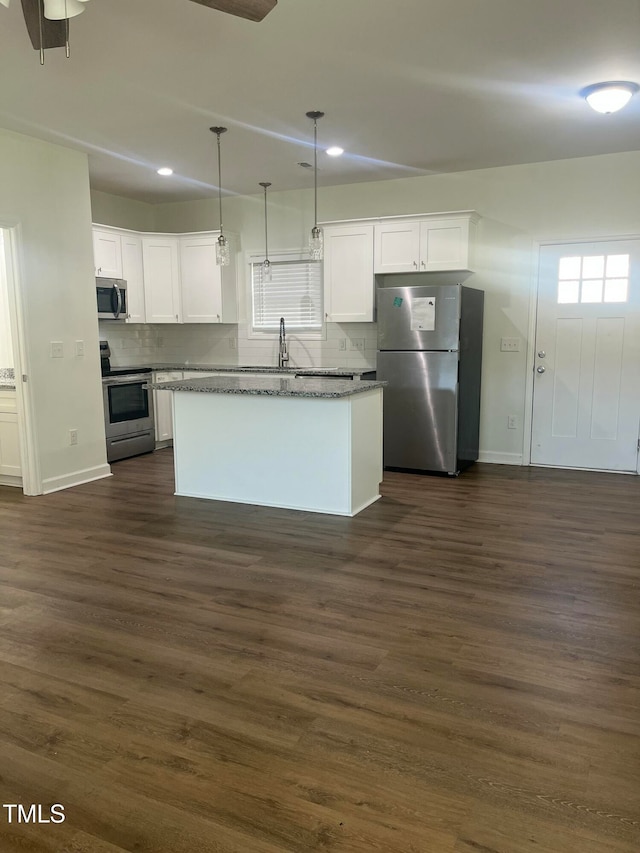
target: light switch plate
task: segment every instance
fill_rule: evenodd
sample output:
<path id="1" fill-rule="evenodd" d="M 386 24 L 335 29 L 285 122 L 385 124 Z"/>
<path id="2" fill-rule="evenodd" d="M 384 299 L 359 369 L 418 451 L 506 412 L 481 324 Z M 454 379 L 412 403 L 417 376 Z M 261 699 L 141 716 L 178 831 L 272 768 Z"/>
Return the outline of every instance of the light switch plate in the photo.
<path id="1" fill-rule="evenodd" d="M 64 349 L 63 342 L 56 341 L 52 341 L 50 345 L 50 353 L 52 358 L 64 358 Z"/>

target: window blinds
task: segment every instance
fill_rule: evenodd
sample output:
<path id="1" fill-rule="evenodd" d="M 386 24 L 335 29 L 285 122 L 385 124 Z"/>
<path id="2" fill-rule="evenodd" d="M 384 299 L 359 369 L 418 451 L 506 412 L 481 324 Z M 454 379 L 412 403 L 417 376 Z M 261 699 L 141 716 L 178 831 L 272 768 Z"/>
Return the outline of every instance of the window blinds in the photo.
<path id="1" fill-rule="evenodd" d="M 271 261 L 271 281 L 264 280 L 262 263 L 251 263 L 253 322 L 253 329 L 260 331 L 278 330 L 280 317 L 285 317 L 287 329 L 318 330 L 322 327 L 322 262 L 307 260 Z"/>

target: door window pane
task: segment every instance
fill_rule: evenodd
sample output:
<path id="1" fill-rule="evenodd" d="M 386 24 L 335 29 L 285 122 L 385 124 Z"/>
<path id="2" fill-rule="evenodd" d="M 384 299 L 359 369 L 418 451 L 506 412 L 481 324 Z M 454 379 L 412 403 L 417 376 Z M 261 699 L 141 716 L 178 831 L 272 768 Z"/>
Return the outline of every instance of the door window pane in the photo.
<path id="1" fill-rule="evenodd" d="M 582 294 L 581 303 L 598 303 L 602 302 L 603 296 L 603 280 L 589 280 L 587 281 L 583 281 L 582 288 Z"/>
<path id="2" fill-rule="evenodd" d="M 606 271 L 607 278 L 627 278 L 629 274 L 629 254 L 623 254 L 621 255 L 611 255 L 607 256 Z"/>
<path id="3" fill-rule="evenodd" d="M 581 270 L 581 257 L 564 257 L 560 259 L 559 266 L 559 279 L 563 280 L 572 279 L 579 279 Z"/>
<path id="4" fill-rule="evenodd" d="M 604 302 L 626 302 L 628 294 L 628 278 L 621 278 L 619 279 L 607 279 L 605 282 L 605 287 Z"/>
<path id="5" fill-rule="evenodd" d="M 604 276 L 604 270 L 605 260 L 604 256 L 585 256 L 583 260 L 582 279 L 602 279 Z"/>
<path id="6" fill-rule="evenodd" d="M 579 281 L 575 280 L 576 281 L 560 281 L 558 287 L 558 303 L 563 304 L 578 303 L 579 299 Z"/>

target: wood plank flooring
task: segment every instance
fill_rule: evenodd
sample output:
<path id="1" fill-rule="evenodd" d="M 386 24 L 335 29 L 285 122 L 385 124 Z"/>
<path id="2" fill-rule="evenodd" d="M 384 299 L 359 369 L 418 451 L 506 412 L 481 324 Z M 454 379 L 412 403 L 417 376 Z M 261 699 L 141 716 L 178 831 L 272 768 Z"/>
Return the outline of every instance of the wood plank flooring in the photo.
<path id="1" fill-rule="evenodd" d="M 382 500 L 352 519 L 174 497 L 171 450 L 114 464 L 112 478 L 43 497 L 26 499 L 18 490 L 0 489 L 0 803 L 65 807 L 65 823 L 18 823 L 0 808 L 0 853 L 308 853 L 637 853 L 640 845 L 640 477 L 477 465 L 457 479 L 386 473 Z"/>

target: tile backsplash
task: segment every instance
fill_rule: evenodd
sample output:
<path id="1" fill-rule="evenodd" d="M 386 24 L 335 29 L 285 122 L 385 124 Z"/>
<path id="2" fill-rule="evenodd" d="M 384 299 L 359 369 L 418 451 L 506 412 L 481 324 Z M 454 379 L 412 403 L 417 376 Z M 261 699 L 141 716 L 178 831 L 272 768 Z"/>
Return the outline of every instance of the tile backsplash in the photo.
<path id="1" fill-rule="evenodd" d="M 232 325 L 196 324 L 129 324 L 100 321 L 99 326 L 100 339 L 109 340 L 112 354 L 111 362 L 114 367 L 160 363 L 271 365 L 277 364 L 278 341 L 277 335 L 262 339 L 249 338 L 247 323 Z M 375 367 L 377 331 L 376 323 L 330 324 L 326 325 L 326 340 L 300 340 L 294 332 L 287 334 L 291 366 L 304 367 Z"/>

